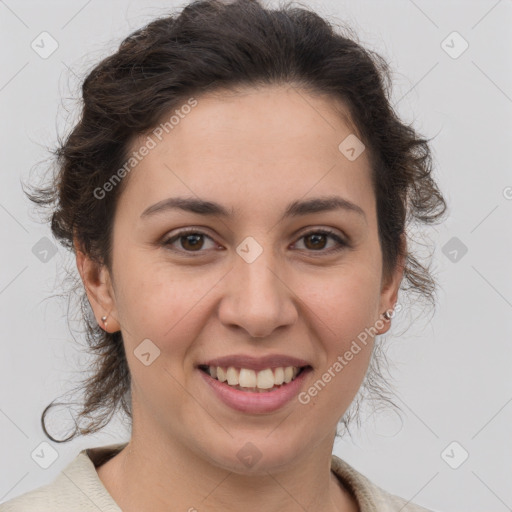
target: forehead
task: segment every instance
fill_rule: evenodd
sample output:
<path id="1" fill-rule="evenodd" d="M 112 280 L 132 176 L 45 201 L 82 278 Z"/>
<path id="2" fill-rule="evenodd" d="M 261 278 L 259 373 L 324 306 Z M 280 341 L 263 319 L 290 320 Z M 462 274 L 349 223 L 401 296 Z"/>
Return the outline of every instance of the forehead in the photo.
<path id="1" fill-rule="evenodd" d="M 255 156 L 252 150 L 258 146 L 258 159 L 269 157 L 274 158 L 282 153 L 289 157 L 291 152 L 303 157 L 308 154 L 318 157 L 318 151 L 327 151 L 327 155 L 334 158 L 339 156 L 338 143 L 355 131 L 347 110 L 340 100 L 324 95 L 315 95 L 287 84 L 253 88 L 245 87 L 234 90 L 218 90 L 196 98 L 196 105 L 186 115 L 182 115 L 172 127 L 165 126 L 165 116 L 161 127 L 164 131 L 162 137 L 168 139 L 169 147 L 180 148 L 182 154 L 186 152 L 194 156 L 203 151 L 210 151 L 220 157 L 220 152 L 211 150 L 221 144 L 226 157 L 236 154 L 249 159 Z M 165 137 L 172 133 L 173 137 Z"/>
<path id="2" fill-rule="evenodd" d="M 214 195 L 226 198 L 228 207 L 235 206 L 233 201 L 266 200 L 276 201 L 276 192 L 287 204 L 291 198 L 303 197 L 313 188 L 315 193 L 330 193 L 335 188 L 356 203 L 367 202 L 370 185 L 370 171 L 368 158 L 364 151 L 357 159 L 350 161 L 340 149 L 340 144 L 350 136 L 355 136 L 355 129 L 343 104 L 331 97 L 315 95 L 288 85 L 218 91 L 193 98 L 194 102 L 184 100 L 182 105 L 195 105 L 181 110 L 179 105 L 163 119 L 159 126 L 134 142 L 131 149 L 136 150 L 150 138 L 154 146 L 130 174 L 126 192 L 139 204 L 139 209 L 149 200 L 156 201 L 170 195 L 197 195 L 209 200 Z"/>

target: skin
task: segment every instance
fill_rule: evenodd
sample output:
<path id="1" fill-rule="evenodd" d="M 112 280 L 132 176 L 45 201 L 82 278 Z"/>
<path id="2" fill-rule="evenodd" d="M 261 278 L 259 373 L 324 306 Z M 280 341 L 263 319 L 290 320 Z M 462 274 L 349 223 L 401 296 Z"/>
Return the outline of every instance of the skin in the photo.
<path id="1" fill-rule="evenodd" d="M 396 304 L 404 261 L 388 279 L 384 279 L 377 227 L 376 200 L 370 183 L 370 165 L 366 151 L 350 162 L 337 147 L 355 129 L 333 110 L 333 98 L 315 96 L 287 85 L 209 94 L 198 98 L 198 105 L 157 144 L 128 177 L 114 216 L 112 274 L 77 250 L 77 265 L 98 323 L 105 314 L 109 333 L 121 329 L 132 379 L 133 420 L 132 437 L 126 449 L 96 470 L 104 485 L 123 510 L 271 511 L 321 510 L 330 511 L 358 511 L 356 502 L 329 469 L 336 427 L 360 387 L 370 361 L 373 339 L 306 405 L 295 399 L 273 413 L 247 414 L 233 410 L 219 401 L 202 379 L 195 365 L 210 358 L 232 354 L 288 354 L 308 360 L 313 368 L 302 389 L 308 390 L 365 329 L 378 324 L 378 335 L 389 330 L 390 321 L 376 322 Z M 171 210 L 141 219 L 143 210 L 163 199 L 178 196 L 207 199 L 237 210 L 230 219 Z M 360 206 L 366 216 L 343 210 L 320 212 L 278 221 L 291 201 L 338 195 Z M 147 337 L 160 349 L 160 356 L 147 367 L 133 354 L 136 347 Z M 248 235 L 255 239 L 264 252 L 249 264 L 235 250 Z M 186 226 L 207 234 L 195 246 L 186 238 L 177 239 L 170 248 L 162 243 Z M 336 241 L 327 236 L 316 241 L 303 235 L 328 227 L 351 243 L 335 253 Z M 236 455 L 248 441 L 257 447 L 262 458 L 250 469 Z M 141 147 L 142 139 L 134 142 L 133 150 Z"/>

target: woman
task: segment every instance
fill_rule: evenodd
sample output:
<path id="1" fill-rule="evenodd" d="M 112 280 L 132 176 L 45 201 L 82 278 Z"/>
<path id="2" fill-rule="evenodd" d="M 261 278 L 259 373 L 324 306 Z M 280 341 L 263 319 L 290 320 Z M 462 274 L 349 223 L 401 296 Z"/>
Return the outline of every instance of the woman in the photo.
<path id="1" fill-rule="evenodd" d="M 350 410 L 363 386 L 379 395 L 375 337 L 388 331 L 402 284 L 430 299 L 435 281 L 408 249 L 406 223 L 410 219 L 427 223 L 440 219 L 447 206 L 431 175 L 429 144 L 395 116 L 386 95 L 386 62 L 335 30 L 312 11 L 288 7 L 273 11 L 252 0 L 225 3 L 209 0 L 191 3 L 177 16 L 159 18 L 125 39 L 117 52 L 97 65 L 83 83 L 83 116 L 58 151 L 59 172 L 53 183 L 30 196 L 36 203 L 52 207 L 52 231 L 74 253 L 84 291 L 84 320 L 99 363 L 85 385 L 85 403 L 78 419 L 90 421 L 63 441 L 100 430 L 120 406 L 133 421 L 130 442 L 83 450 L 52 484 L 27 493 L 0 506 L 0 511 L 218 511 L 243 510 L 318 511 L 426 511 L 380 488 L 331 452 L 339 423 L 348 426 Z"/>

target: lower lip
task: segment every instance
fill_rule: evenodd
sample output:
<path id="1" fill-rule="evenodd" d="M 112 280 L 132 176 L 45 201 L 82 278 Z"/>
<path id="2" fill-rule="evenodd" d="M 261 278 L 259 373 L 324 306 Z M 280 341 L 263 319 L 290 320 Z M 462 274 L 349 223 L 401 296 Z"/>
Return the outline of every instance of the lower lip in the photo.
<path id="1" fill-rule="evenodd" d="M 251 413 L 267 413 L 275 411 L 279 409 L 292 400 L 299 392 L 303 384 L 305 379 L 311 368 L 307 368 L 300 373 L 294 380 L 272 391 L 264 392 L 258 392 L 242 391 L 234 388 L 213 378 L 202 370 L 198 370 L 202 377 L 222 402 L 234 409 L 242 412 Z"/>

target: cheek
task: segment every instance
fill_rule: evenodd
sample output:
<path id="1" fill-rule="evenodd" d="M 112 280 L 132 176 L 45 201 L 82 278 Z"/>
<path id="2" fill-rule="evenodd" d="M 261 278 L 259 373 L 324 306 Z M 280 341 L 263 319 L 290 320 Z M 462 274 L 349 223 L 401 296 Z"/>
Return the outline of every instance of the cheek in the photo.
<path id="1" fill-rule="evenodd" d="M 321 343 L 323 350 L 321 363 L 322 372 L 330 370 L 332 376 L 326 376 L 327 380 L 337 382 L 329 387 L 335 392 L 357 390 L 368 367 L 373 346 L 374 325 L 377 319 L 374 314 L 378 308 L 379 296 L 379 284 L 376 276 L 365 272 L 363 268 L 348 267 L 337 274 L 337 278 L 319 283 L 312 280 L 307 287 L 306 282 L 303 291 L 310 318 L 314 325 L 314 335 Z"/>
<path id="2" fill-rule="evenodd" d="M 319 406 L 315 410 L 320 422 L 330 422 L 337 423 L 348 408 L 359 390 L 368 369 L 372 353 L 374 340 L 371 328 L 374 324 L 375 298 L 371 293 L 372 287 L 361 279 L 354 279 L 349 282 L 332 283 L 318 295 L 314 304 L 310 301 L 312 317 L 315 324 L 315 335 L 323 346 L 317 374 L 299 398 L 301 402 L 309 407 Z"/>
<path id="3" fill-rule="evenodd" d="M 133 396 L 144 402 L 145 406 L 153 409 L 153 415 L 162 415 L 161 404 L 172 400 L 175 413 L 186 401 L 186 396 L 183 392 L 182 383 L 186 381 L 190 350 L 204 325 L 205 309 L 208 303 L 207 290 L 213 287 L 218 279 L 211 283 L 206 279 L 199 279 L 173 271 L 172 277 L 168 268 L 147 265 L 147 270 L 143 265 L 138 272 L 125 275 L 125 287 L 120 295 L 118 302 L 123 319 L 123 335 L 129 368 L 136 391 Z M 149 363 L 147 366 L 142 355 L 149 352 Z"/>
<path id="4" fill-rule="evenodd" d="M 192 276 L 178 268 L 174 268 L 171 264 L 155 253 L 155 249 L 143 250 L 128 244 L 123 245 L 119 244 L 117 253 L 116 278 L 116 303 L 120 318 L 127 331 L 146 331 L 159 339 L 181 318 L 185 316 L 190 307 L 191 300 L 201 291 L 197 289 L 200 283 Z"/>
<path id="5" fill-rule="evenodd" d="M 199 276 L 197 268 L 185 269 L 172 268 L 167 262 L 154 262 L 150 265 L 141 262 L 131 267 L 126 260 L 126 265 L 120 292 L 116 297 L 127 351 L 133 352 L 143 340 L 148 339 L 158 347 L 161 357 L 154 362 L 169 369 L 174 374 L 181 375 L 184 367 L 189 363 L 188 355 L 193 345 L 193 341 L 199 337 L 211 311 L 211 296 L 220 277 L 210 272 Z M 135 366 L 139 361 L 133 360 Z"/>
<path id="6" fill-rule="evenodd" d="M 303 286 L 303 292 L 309 307 L 322 324 L 336 337 L 336 333 L 344 338 L 355 335 L 365 328 L 371 326 L 376 319 L 375 315 L 379 302 L 379 285 L 378 276 L 358 266 L 347 266 L 321 282 L 312 280 Z"/>

